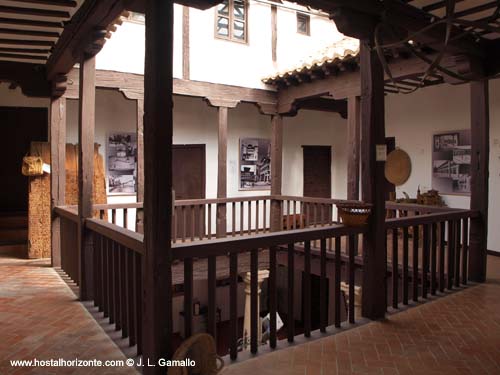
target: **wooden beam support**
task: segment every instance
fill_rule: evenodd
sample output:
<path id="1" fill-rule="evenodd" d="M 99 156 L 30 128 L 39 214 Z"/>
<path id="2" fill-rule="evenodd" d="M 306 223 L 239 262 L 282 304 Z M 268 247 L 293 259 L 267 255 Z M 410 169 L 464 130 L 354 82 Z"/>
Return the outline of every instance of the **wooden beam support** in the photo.
<path id="1" fill-rule="evenodd" d="M 80 299 L 83 301 L 92 297 L 92 268 L 93 248 L 92 239 L 85 227 L 84 220 L 93 216 L 93 211 L 92 207 L 93 201 L 94 154 L 95 112 L 95 57 L 83 57 L 80 62 L 80 91 L 78 129 L 78 213 L 79 220 L 78 228 L 79 283 Z"/>
<path id="2" fill-rule="evenodd" d="M 372 213 L 369 220 L 369 229 L 367 234 L 363 236 L 364 245 L 363 249 L 364 267 L 363 272 L 362 315 L 370 319 L 384 319 L 386 308 L 386 264 L 385 203 L 384 190 L 385 186 L 384 167 L 384 161 L 377 159 L 377 149 L 385 146 L 384 91 L 384 76 L 383 69 L 376 53 L 371 47 L 370 43 L 362 40 L 360 48 L 361 80 L 361 130 L 362 148 L 361 152 L 362 164 L 362 199 L 366 202 L 372 204 Z"/>
<path id="3" fill-rule="evenodd" d="M 283 117 L 280 115 L 275 115 L 271 117 L 272 128 L 271 143 L 271 195 L 276 196 L 282 195 L 282 181 L 283 137 Z M 281 201 L 273 199 L 271 200 L 270 223 L 271 231 L 278 231 L 282 230 L 282 220 L 281 218 L 282 214 Z"/>
<path id="4" fill-rule="evenodd" d="M 61 255 L 60 218 L 54 214 L 54 208 L 65 204 L 65 182 L 66 178 L 65 173 L 66 125 L 66 98 L 57 97 L 51 100 L 50 119 L 50 139 L 51 161 L 51 208 L 52 212 L 51 233 L 51 263 L 52 267 L 61 267 Z"/>
<path id="5" fill-rule="evenodd" d="M 359 200 L 360 170 L 360 97 L 356 96 L 348 98 L 348 113 L 347 124 L 348 142 L 347 147 L 348 147 L 347 180 L 347 199 L 352 200 Z"/>
<path id="6" fill-rule="evenodd" d="M 489 173 L 489 93 L 488 80 L 471 82 L 470 86 L 471 108 L 471 194 L 470 209 L 479 211 L 479 217 L 471 219 L 470 231 L 469 272 L 469 277 L 472 281 L 479 282 L 484 282 L 486 278 L 488 223 L 488 195 Z"/>
<path id="7" fill-rule="evenodd" d="M 146 5 L 146 32 L 144 96 L 144 179 L 144 251 L 142 272 L 143 278 L 143 357 L 145 362 L 157 364 L 160 358 L 169 359 L 173 353 L 172 342 L 173 325 L 172 306 L 171 232 L 172 213 L 172 158 L 173 124 L 172 112 L 173 106 L 172 96 L 173 84 L 173 42 L 174 4 L 172 0 L 147 0 Z M 164 374 L 164 367 L 144 367 L 144 374 Z"/>
<path id="8" fill-rule="evenodd" d="M 136 128 L 137 138 L 137 199 L 136 197 L 137 202 L 144 202 L 144 99 L 136 99 L 136 111 L 137 119 L 136 117 L 137 124 Z M 141 210 L 137 210 L 136 221 L 136 231 L 139 233 L 144 233 L 144 213 L 143 209 L 139 209 Z"/>
<path id="9" fill-rule="evenodd" d="M 277 24 L 277 6 L 275 5 L 271 5 L 271 45 L 272 59 L 273 63 L 277 63 L 277 45 L 278 41 Z"/>
<path id="10" fill-rule="evenodd" d="M 228 107 L 218 107 L 218 166 L 217 189 L 217 198 L 227 198 L 227 145 L 228 123 Z M 216 235 L 218 238 L 226 236 L 227 230 L 227 215 L 226 204 L 217 204 L 216 231 Z"/>

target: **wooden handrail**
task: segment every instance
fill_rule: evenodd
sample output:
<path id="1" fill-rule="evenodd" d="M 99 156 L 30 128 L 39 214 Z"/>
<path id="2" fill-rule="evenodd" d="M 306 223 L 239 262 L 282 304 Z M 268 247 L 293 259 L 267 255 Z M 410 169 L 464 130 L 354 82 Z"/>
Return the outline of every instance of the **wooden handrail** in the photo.
<path id="1" fill-rule="evenodd" d="M 366 226 L 356 227 L 348 227 L 340 224 L 318 228 L 299 229 L 254 235 L 250 237 L 230 238 L 222 238 L 211 240 L 206 240 L 188 243 L 180 243 L 172 245 L 172 253 L 173 259 L 198 258 L 206 258 L 212 256 L 219 256 L 234 253 L 247 252 L 253 249 L 266 248 L 285 244 L 316 240 L 324 238 L 330 238 L 355 234 L 361 234 L 366 232 Z"/>
<path id="2" fill-rule="evenodd" d="M 289 196 L 273 196 L 272 200 L 273 199 L 285 201 L 289 200 L 292 201 L 297 201 L 307 203 L 330 204 L 334 205 L 340 203 L 351 203 L 353 204 L 360 203 L 360 201 L 352 200 L 337 199 L 323 198 L 311 197 Z"/>
<path id="3" fill-rule="evenodd" d="M 76 209 L 75 210 L 76 206 L 59 206 L 54 208 L 54 212 L 59 216 L 67 219 L 76 223 L 78 223 L 78 213 Z"/>
<path id="4" fill-rule="evenodd" d="M 144 247 L 143 243 L 144 239 L 143 235 L 118 226 L 99 219 L 86 219 L 85 224 L 86 228 L 103 236 L 140 254 L 144 254 Z"/>
<path id="5" fill-rule="evenodd" d="M 477 217 L 478 213 L 474 211 L 462 209 L 456 210 L 456 209 L 452 211 L 433 213 L 415 216 L 399 218 L 394 218 L 386 219 L 385 225 L 387 229 L 399 228 L 406 227 L 429 224 L 439 222 L 451 220 L 457 220 L 467 218 L 472 218 Z"/>
<path id="6" fill-rule="evenodd" d="M 112 209 L 139 208 L 143 208 L 143 203 L 141 202 L 135 202 L 131 203 L 125 203 L 105 204 L 94 204 L 93 207 L 94 210 L 103 210 Z"/>
<path id="7" fill-rule="evenodd" d="M 386 209 L 395 210 L 410 211 L 414 211 L 422 213 L 450 212 L 456 211 L 460 211 L 461 209 L 447 207 L 445 206 L 436 206 L 426 205 L 411 203 L 399 203 L 391 201 L 386 201 Z"/>

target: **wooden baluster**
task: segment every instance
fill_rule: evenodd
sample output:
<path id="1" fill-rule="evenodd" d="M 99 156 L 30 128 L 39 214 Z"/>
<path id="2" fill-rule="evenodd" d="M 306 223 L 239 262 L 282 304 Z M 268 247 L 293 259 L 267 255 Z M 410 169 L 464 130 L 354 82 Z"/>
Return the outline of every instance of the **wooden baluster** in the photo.
<path id="1" fill-rule="evenodd" d="M 448 223 L 448 251 L 447 262 L 448 260 L 447 269 L 447 287 L 450 291 L 453 287 L 453 283 L 454 261 L 454 251 L 455 247 L 454 243 L 455 237 L 454 222 L 450 220 Z"/>
<path id="2" fill-rule="evenodd" d="M 98 308 L 101 304 L 101 300 L 100 295 L 101 291 L 100 286 L 100 267 L 101 269 L 100 260 L 100 254 L 101 250 L 100 245 L 100 235 L 96 233 L 93 233 L 93 242 L 94 246 L 93 257 L 93 286 L 94 306 Z"/>
<path id="3" fill-rule="evenodd" d="M 105 318 L 109 317 L 109 277 L 110 273 L 109 254 L 109 240 L 103 237 L 102 239 L 103 243 L 102 260 L 102 269 L 101 273 L 102 285 L 102 291 L 103 311 L 103 315 Z"/>
<path id="4" fill-rule="evenodd" d="M 295 199 L 293 202 L 293 228 L 294 230 L 297 229 L 297 202 Z"/>
<path id="5" fill-rule="evenodd" d="M 128 337 L 129 332 L 129 328 L 127 302 L 127 279 L 128 277 L 126 265 L 126 257 L 128 249 L 120 245 L 119 248 L 120 256 L 119 260 L 120 276 L 120 304 L 121 318 L 122 334 L 122 338 Z"/>
<path id="6" fill-rule="evenodd" d="M 463 231 L 462 264 L 462 284 L 466 285 L 468 280 L 467 268 L 468 264 L 468 234 L 469 236 L 468 221 L 469 220 L 467 217 L 463 219 Z"/>
<path id="7" fill-rule="evenodd" d="M 320 210 L 320 226 L 324 226 L 326 221 L 325 219 L 324 206 L 325 208 L 324 204 L 320 204 L 319 206 Z"/>
<path id="8" fill-rule="evenodd" d="M 195 237 L 195 217 L 195 206 L 193 205 L 190 206 L 191 216 L 191 241 L 194 241 Z"/>
<path id="9" fill-rule="evenodd" d="M 208 282 L 207 286 L 208 290 L 208 313 L 207 332 L 211 335 L 216 339 L 217 313 L 216 290 L 216 257 L 211 255 L 208 259 Z"/>
<path id="10" fill-rule="evenodd" d="M 294 340 L 295 325 L 294 316 L 294 261 L 294 243 L 288 245 L 288 277 L 287 281 L 288 287 L 288 293 L 287 324 L 287 336 L 288 342 L 293 342 Z"/>
<path id="11" fill-rule="evenodd" d="M 186 206 L 182 206 L 181 210 L 182 214 L 182 242 L 184 242 L 186 241 L 187 231 L 187 219 Z"/>
<path id="12" fill-rule="evenodd" d="M 176 243 L 177 241 L 178 234 L 177 231 L 178 223 L 177 225 L 178 219 L 178 207 L 174 207 L 173 211 L 172 230 L 173 243 Z"/>
<path id="13" fill-rule="evenodd" d="M 235 237 L 236 233 L 236 214 L 235 210 L 236 206 L 235 202 L 232 202 L 232 236 Z"/>
<path id="14" fill-rule="evenodd" d="M 276 275 L 277 269 L 277 264 L 276 247 L 271 247 L 269 250 L 269 300 L 270 322 L 270 335 L 269 344 L 272 349 L 276 348 L 277 336 L 276 322 L 277 304 L 277 288 L 276 283 L 277 279 Z"/>
<path id="15" fill-rule="evenodd" d="M 335 284 L 334 288 L 335 308 L 334 321 L 335 319 L 335 327 L 340 328 L 341 324 L 341 262 L 342 264 L 341 255 L 341 237 L 335 237 Z"/>
<path id="16" fill-rule="evenodd" d="M 429 232 L 429 224 L 425 224 L 423 227 L 423 238 L 422 261 L 422 297 L 427 299 L 428 289 L 428 284 L 429 262 L 430 239 Z"/>
<path id="17" fill-rule="evenodd" d="M 128 229 L 128 209 L 126 208 L 124 208 L 123 213 L 123 227 L 126 229 Z"/>
<path id="18" fill-rule="evenodd" d="M 115 321 L 115 314 L 114 293 L 115 288 L 114 285 L 114 275 L 115 271 L 114 264 L 114 255 L 113 242 L 110 240 L 108 240 L 108 270 L 107 274 L 108 280 L 108 295 L 109 317 L 109 323 L 114 325 Z"/>
<path id="19" fill-rule="evenodd" d="M 349 280 L 349 323 L 354 324 L 355 322 L 355 248 L 354 244 L 356 243 L 354 234 L 348 237 L 349 255 L 349 264 L 348 268 Z"/>
<path id="20" fill-rule="evenodd" d="M 185 258 L 184 261 L 184 340 L 192 336 L 192 330 L 193 308 L 193 258 Z"/>
<path id="21" fill-rule="evenodd" d="M 237 307 L 238 289 L 238 253 L 230 253 L 230 290 L 229 294 L 230 314 L 230 358 L 234 360 L 237 358 L 238 343 L 237 342 L 239 337 L 238 324 L 238 311 Z"/>
<path id="22" fill-rule="evenodd" d="M 129 346 L 135 346 L 137 341 L 136 330 L 136 320 L 135 307 L 136 301 L 134 293 L 134 279 L 135 275 L 134 270 L 134 252 L 128 248 L 126 256 L 127 280 L 127 307 L 129 330 Z"/>
<path id="23" fill-rule="evenodd" d="M 212 206 L 210 203 L 206 206 L 208 206 L 208 239 L 211 239 L 212 237 Z"/>
<path id="24" fill-rule="evenodd" d="M 392 306 L 394 309 L 398 309 L 399 296 L 399 292 L 398 288 L 399 284 L 399 271 L 398 248 L 398 229 L 394 228 L 392 231 Z"/>
<path id="25" fill-rule="evenodd" d="M 116 209 L 112 209 L 111 212 L 112 210 L 112 224 L 115 224 L 116 226 Z"/>
<path id="26" fill-rule="evenodd" d="M 313 203 L 313 217 L 314 227 L 316 228 L 318 223 L 317 212 L 317 204 L 315 203 Z"/>
<path id="27" fill-rule="evenodd" d="M 461 250 L 462 246 L 461 241 L 461 220 L 459 220 L 455 222 L 456 233 L 455 248 L 455 268 L 454 277 L 455 287 L 460 287 L 460 279 L 461 257 Z"/>
<path id="28" fill-rule="evenodd" d="M 437 223 L 432 223 L 431 230 L 431 286 L 431 295 L 436 295 L 437 285 L 436 280 L 437 258 Z"/>
<path id="29" fill-rule="evenodd" d="M 413 290 L 413 301 L 418 303 L 418 293 L 419 285 L 418 287 L 419 277 L 419 264 L 418 260 L 419 246 L 419 226 L 413 226 L 413 254 L 413 284 L 412 282 Z"/>
<path id="30" fill-rule="evenodd" d="M 248 201 L 248 234 L 250 235 L 252 231 L 252 201 Z"/>
<path id="31" fill-rule="evenodd" d="M 409 281 L 408 262 L 409 242 L 409 238 L 408 227 L 404 227 L 403 230 L 403 303 L 404 305 L 408 305 L 408 294 Z"/>
<path id="32" fill-rule="evenodd" d="M 252 354 L 256 354 L 258 345 L 258 330 L 261 329 L 259 316 L 258 305 L 258 300 L 259 296 L 258 289 L 258 249 L 252 249 L 250 254 L 251 258 L 250 271 L 251 275 L 250 280 L 250 286 L 251 312 L 250 317 L 251 321 L 251 325 L 250 329 L 251 333 L 250 348 Z"/>
<path id="33" fill-rule="evenodd" d="M 240 203 L 240 236 L 243 236 L 244 232 L 244 203 L 242 200 Z"/>
<path id="34" fill-rule="evenodd" d="M 328 322 L 327 311 L 328 308 L 327 303 L 328 299 L 327 290 L 326 267 L 326 239 L 321 237 L 320 244 L 320 330 L 322 333 L 326 332 L 327 320 Z"/>
<path id="35" fill-rule="evenodd" d="M 121 315 L 120 290 L 120 282 L 121 274 L 119 266 L 120 262 L 120 256 L 119 245 L 114 241 L 112 242 L 113 262 L 113 274 L 114 278 L 113 283 L 113 300 L 115 312 L 115 330 L 117 331 L 122 328 Z"/>
<path id="36" fill-rule="evenodd" d="M 99 216 L 100 220 L 104 220 L 104 216 L 105 210 L 101 209 L 99 211 Z"/>
<path id="37" fill-rule="evenodd" d="M 439 277 L 439 291 L 444 294 L 445 286 L 445 257 L 446 245 L 445 241 L 446 231 L 446 222 L 441 222 L 439 226 L 440 228 L 440 234 L 439 257 L 439 271 L 438 269 Z"/>
<path id="38" fill-rule="evenodd" d="M 134 268 L 133 272 L 134 276 L 134 295 L 136 302 L 134 305 L 135 310 L 134 311 L 136 326 L 137 353 L 137 355 L 141 355 L 143 351 L 142 349 L 143 345 L 142 324 L 142 306 L 143 302 L 142 293 L 142 257 L 139 253 L 134 253 Z"/>
<path id="39" fill-rule="evenodd" d="M 204 239 L 205 235 L 205 215 L 204 204 L 199 204 L 201 205 L 198 205 L 199 226 L 199 239 L 202 240 Z"/>
<path id="40" fill-rule="evenodd" d="M 290 218 L 291 212 L 291 205 L 290 200 L 287 200 L 286 203 L 286 210 L 287 214 L 286 223 L 286 229 L 289 230 L 291 229 L 291 216 Z"/>
<path id="41" fill-rule="evenodd" d="M 311 241 L 304 241 L 304 286 L 305 290 L 302 295 L 304 296 L 304 337 L 310 337 L 311 329 L 311 276 Z"/>
<path id="42" fill-rule="evenodd" d="M 258 200 L 256 200 L 256 214 L 255 231 L 257 233 L 259 233 L 259 207 L 260 201 Z"/>
<path id="43" fill-rule="evenodd" d="M 268 231 L 267 228 L 267 204 L 268 200 L 266 199 L 264 199 L 263 202 L 263 231 L 264 233 Z"/>

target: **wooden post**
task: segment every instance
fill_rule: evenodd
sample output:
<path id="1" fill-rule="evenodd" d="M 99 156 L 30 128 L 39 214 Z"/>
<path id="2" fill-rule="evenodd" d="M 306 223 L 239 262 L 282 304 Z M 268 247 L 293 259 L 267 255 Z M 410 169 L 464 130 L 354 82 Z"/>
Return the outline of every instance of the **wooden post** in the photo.
<path id="1" fill-rule="evenodd" d="M 172 316 L 171 224 L 172 218 L 172 158 L 173 124 L 172 112 L 173 104 L 172 96 L 173 86 L 173 0 L 147 0 L 146 5 L 146 35 L 144 91 L 144 211 L 144 251 L 142 272 L 143 284 L 143 357 L 145 363 L 157 364 L 160 358 L 170 358 L 172 354 L 172 333 L 173 329 Z M 143 368 L 145 374 L 157 374 L 165 372 L 165 368 L 157 366 Z"/>
<path id="2" fill-rule="evenodd" d="M 360 167 L 360 99 L 358 96 L 348 97 L 348 122 L 347 126 L 348 138 L 348 148 L 347 195 L 347 199 L 352 200 L 359 200 Z"/>
<path id="3" fill-rule="evenodd" d="M 54 207 L 64 205 L 65 199 L 65 156 L 66 134 L 66 99 L 62 97 L 58 97 L 51 100 L 50 127 L 51 168 L 51 207 L 52 211 L 51 236 L 51 263 L 52 267 L 61 267 L 60 218 L 53 214 Z"/>
<path id="4" fill-rule="evenodd" d="M 283 119 L 281 115 L 272 115 L 271 156 L 271 195 L 276 196 L 280 196 L 282 193 L 282 160 L 283 138 Z M 276 199 L 271 199 L 270 226 L 271 231 L 278 231 L 282 230 L 281 213 L 281 201 Z"/>
<path id="5" fill-rule="evenodd" d="M 219 118 L 218 125 L 218 168 L 217 191 L 217 198 L 227 198 L 227 143 L 228 121 L 228 107 L 218 107 L 218 114 Z M 226 236 L 227 228 L 227 216 L 226 203 L 221 204 L 217 204 L 216 235 L 218 238 Z"/>
<path id="6" fill-rule="evenodd" d="M 144 125 L 144 100 L 138 98 L 136 102 L 137 126 L 137 177 L 137 202 L 144 202 Z M 144 213 L 142 209 L 137 209 L 136 220 L 136 229 L 138 233 L 143 233 L 144 225 Z"/>
<path id="7" fill-rule="evenodd" d="M 479 211 L 479 217 L 471 220 L 470 230 L 469 273 L 470 280 L 478 282 L 484 282 L 486 278 L 487 250 L 488 224 L 488 194 L 489 172 L 489 92 L 488 81 L 484 80 L 470 83 L 471 109 L 471 194 L 470 209 Z"/>
<path id="8" fill-rule="evenodd" d="M 376 52 L 371 49 L 370 43 L 365 40 L 361 42 L 360 56 L 361 70 L 361 102 L 362 176 L 362 198 L 365 202 L 373 204 L 372 212 L 369 223 L 368 233 L 363 236 L 364 246 L 363 254 L 364 262 L 363 275 L 362 316 L 372 319 L 379 319 L 384 318 L 386 309 L 386 288 L 385 205 L 384 188 L 385 184 L 384 169 L 384 161 L 377 157 L 377 150 L 385 146 L 384 99 L 384 73 Z"/>
<path id="9" fill-rule="evenodd" d="M 94 143 L 95 121 L 95 56 L 88 56 L 85 53 L 80 62 L 79 77 L 79 108 L 78 137 L 79 141 L 78 156 L 78 214 L 79 218 L 78 229 L 79 282 L 80 296 L 81 301 L 91 298 L 92 290 L 92 256 L 93 249 L 92 238 L 85 229 L 84 220 L 92 217 L 92 207 L 94 164 Z"/>
<path id="10" fill-rule="evenodd" d="M 187 6 L 183 6 L 182 34 L 182 50 L 183 54 L 182 61 L 182 79 L 186 80 L 190 80 L 190 8 Z"/>

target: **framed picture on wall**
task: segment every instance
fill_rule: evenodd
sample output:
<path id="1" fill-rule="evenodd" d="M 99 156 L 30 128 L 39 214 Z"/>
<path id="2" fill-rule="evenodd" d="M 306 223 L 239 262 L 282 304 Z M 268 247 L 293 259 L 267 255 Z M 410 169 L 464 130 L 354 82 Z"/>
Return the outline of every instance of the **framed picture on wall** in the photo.
<path id="1" fill-rule="evenodd" d="M 107 155 L 107 175 L 108 193 L 113 195 L 122 194 L 135 194 L 137 191 L 137 135 L 134 133 L 110 133 L 107 138 L 106 157 Z"/>
<path id="2" fill-rule="evenodd" d="M 470 195 L 470 190 L 471 150 L 471 134 L 470 129 L 448 133 L 436 134 L 433 137 L 432 170 L 432 188 L 438 191 L 442 194 L 449 194 Z"/>
<path id="3" fill-rule="evenodd" d="M 269 190 L 271 187 L 270 158 L 271 143 L 269 139 L 251 138 L 241 138 L 240 141 L 239 168 L 239 190 Z"/>

